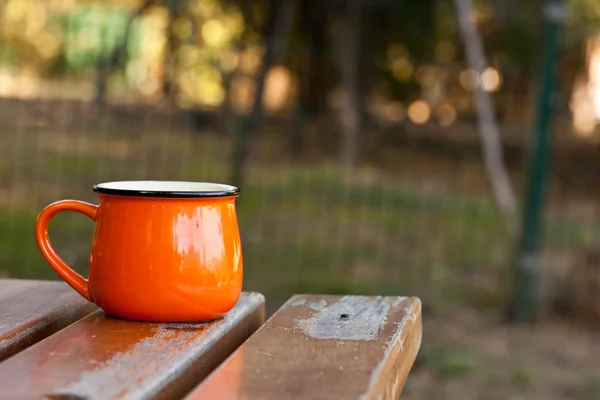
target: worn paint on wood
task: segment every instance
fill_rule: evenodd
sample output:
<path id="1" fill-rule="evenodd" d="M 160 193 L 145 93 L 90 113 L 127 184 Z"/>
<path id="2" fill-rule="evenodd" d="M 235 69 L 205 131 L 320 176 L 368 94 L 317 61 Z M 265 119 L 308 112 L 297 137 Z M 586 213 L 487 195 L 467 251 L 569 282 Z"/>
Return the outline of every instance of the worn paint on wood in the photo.
<path id="1" fill-rule="evenodd" d="M 63 282 L 7 279 L 0 279 L 0 361 L 6 359 L 89 314 L 97 309 L 95 305 L 89 302 Z"/>
<path id="2" fill-rule="evenodd" d="M 254 332 L 264 321 L 264 297 L 256 293 L 244 293 L 234 308 L 222 319 L 207 323 L 158 324 L 128 321 L 107 317 L 102 311 L 98 311 L 0 364 L 0 397 L 13 399 L 67 398 L 90 399 L 142 399 L 155 398 L 168 399 L 180 397 L 186 394 Z"/>
<path id="3" fill-rule="evenodd" d="M 230 400 L 328 399 L 397 400 L 420 347 L 422 333 L 421 318 L 421 304 L 418 298 L 399 297 L 325 296 L 294 296 L 255 334 L 188 396 L 187 400 L 211 399 Z"/>
<path id="4" fill-rule="evenodd" d="M 355 296 L 347 296 L 325 308 L 327 302 L 323 300 L 311 303 L 310 308 L 316 311 L 323 310 L 309 318 L 298 321 L 297 326 L 303 329 L 306 334 L 314 338 L 329 339 L 373 340 L 377 338 L 379 331 L 386 322 L 390 307 L 388 299 L 382 298 L 376 300 Z"/>

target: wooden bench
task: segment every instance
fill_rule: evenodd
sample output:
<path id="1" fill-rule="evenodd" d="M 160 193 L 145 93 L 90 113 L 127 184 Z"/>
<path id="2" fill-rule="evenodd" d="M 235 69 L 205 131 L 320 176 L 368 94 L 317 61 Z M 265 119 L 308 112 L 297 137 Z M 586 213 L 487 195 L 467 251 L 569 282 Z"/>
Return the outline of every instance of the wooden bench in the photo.
<path id="1" fill-rule="evenodd" d="M 54 282 L 0 279 L 0 361 L 9 357 L 80 319 L 96 309 L 95 305 L 90 303 L 63 282 Z"/>
<path id="2" fill-rule="evenodd" d="M 398 399 L 421 343 L 421 302 L 415 298 L 392 297 L 330 296 L 294 296 L 254 335 L 185 399 L 249 400 L 254 399 Z"/>
<path id="3" fill-rule="evenodd" d="M 235 308 L 222 319 L 208 323 L 178 324 L 154 324 L 126 321 L 107 317 L 62 282 L 0 280 L 0 353 L 5 355 L 0 365 L 0 399 L 283 399 L 363 398 L 397 399 L 418 351 L 421 338 L 420 303 L 418 299 L 397 297 L 325 296 L 317 295 L 292 297 L 264 326 L 264 297 L 256 293 L 244 293 Z"/>

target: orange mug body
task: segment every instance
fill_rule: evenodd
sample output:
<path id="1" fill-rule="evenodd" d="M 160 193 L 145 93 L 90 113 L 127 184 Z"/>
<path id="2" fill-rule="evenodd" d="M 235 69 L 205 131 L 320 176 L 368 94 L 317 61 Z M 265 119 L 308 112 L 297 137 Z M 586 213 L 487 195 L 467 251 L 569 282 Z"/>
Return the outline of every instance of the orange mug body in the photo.
<path id="1" fill-rule="evenodd" d="M 242 252 L 235 205 L 239 190 L 233 186 L 208 183 L 145 181 L 101 183 L 93 188 L 100 196 L 99 206 L 72 200 L 66 200 L 51 204 L 41 212 L 36 224 L 36 238 L 41 252 L 53 269 L 78 292 L 99 306 L 109 315 L 126 319 L 153 322 L 184 322 L 212 320 L 221 317 L 235 305 L 241 293 L 243 273 Z M 56 253 L 50 244 L 48 236 L 48 224 L 53 215 L 66 209 L 83 213 L 96 221 L 90 256 L 89 279 L 85 279 L 68 267 Z"/>

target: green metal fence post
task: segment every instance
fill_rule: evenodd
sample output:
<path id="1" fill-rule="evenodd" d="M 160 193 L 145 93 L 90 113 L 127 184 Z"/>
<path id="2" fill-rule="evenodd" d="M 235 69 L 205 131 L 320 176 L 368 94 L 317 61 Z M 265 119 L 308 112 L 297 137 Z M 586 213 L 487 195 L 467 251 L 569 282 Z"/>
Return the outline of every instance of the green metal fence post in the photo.
<path id="1" fill-rule="evenodd" d="M 538 262 L 541 239 L 543 206 L 548 166 L 550 133 L 552 116 L 555 100 L 555 92 L 556 64 L 559 51 L 558 47 L 560 25 L 565 18 L 566 10 L 561 0 L 546 0 L 543 9 L 545 20 L 545 26 L 543 38 L 543 53 L 537 101 L 537 113 L 535 123 L 535 135 L 533 145 L 533 151 L 530 159 L 528 179 L 524 204 L 520 242 L 514 262 L 515 276 L 513 299 L 511 306 L 510 318 L 516 322 L 532 321 L 535 313 L 538 285 Z"/>

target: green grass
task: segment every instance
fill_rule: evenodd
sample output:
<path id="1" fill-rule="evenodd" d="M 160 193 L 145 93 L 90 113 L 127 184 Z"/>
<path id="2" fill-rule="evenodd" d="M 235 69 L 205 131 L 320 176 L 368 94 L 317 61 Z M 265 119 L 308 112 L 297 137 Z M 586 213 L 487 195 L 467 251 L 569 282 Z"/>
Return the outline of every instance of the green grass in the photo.
<path id="1" fill-rule="evenodd" d="M 464 378 L 471 374 L 475 366 L 474 362 L 466 349 L 461 347 L 455 346 L 444 345 L 437 343 L 425 342 L 420 350 L 416 363 L 417 366 L 427 366 L 431 368 L 439 378 L 444 379 Z"/>
<path id="2" fill-rule="evenodd" d="M 590 374 L 583 378 L 582 390 L 583 394 L 582 398 L 587 399 L 596 399 L 600 398 L 600 375 L 596 374 Z"/>
<path id="3" fill-rule="evenodd" d="M 1 212 L 0 217 L 0 270 L 5 275 L 12 277 L 36 279 L 55 279 L 56 275 L 41 256 L 35 243 L 34 228 L 37 215 L 24 212 L 12 212 L 10 216 L 5 212 Z M 80 273 L 86 274 L 88 265 L 81 259 L 87 256 L 93 231 L 93 222 L 83 215 L 73 215 L 59 214 L 51 222 L 49 228 L 52 244 L 65 260 Z"/>
<path id="4" fill-rule="evenodd" d="M 126 162 L 115 160 L 109 162 L 98 157 L 83 157 L 72 154 L 60 155 L 54 154 L 40 156 L 38 170 L 40 173 L 40 177 L 47 179 L 58 178 L 63 181 L 68 182 L 79 176 L 90 176 L 88 177 L 102 176 L 102 180 L 111 180 L 119 176 L 129 166 Z"/>
<path id="5" fill-rule="evenodd" d="M 244 245 L 245 281 L 247 287 L 283 297 L 300 292 L 383 294 L 415 294 L 442 309 L 467 301 L 483 308 L 499 307 L 505 278 L 510 271 L 510 255 L 516 239 L 517 220 L 508 220 L 498 213 L 493 202 L 487 198 L 449 193 L 425 193 L 415 185 L 387 183 L 375 180 L 365 184 L 358 179 L 346 179 L 333 168 L 264 168 L 252 167 L 238 203 L 238 214 Z M 89 185 L 80 183 L 100 180 L 149 178 L 224 181 L 228 173 L 222 159 L 227 147 L 216 138 L 190 137 L 184 138 L 169 137 L 169 148 L 185 149 L 184 153 L 169 151 L 159 158 L 164 143 L 158 140 L 145 143 L 146 156 L 135 151 L 143 142 L 132 139 L 133 155 L 125 159 L 108 159 L 100 154 L 83 155 L 43 153 L 33 166 L 24 162 L 31 185 L 45 185 L 71 197 L 86 199 L 91 197 Z M 0 203 L 0 270 L 12 276 L 26 278 L 51 278 L 55 276 L 39 255 L 33 237 L 33 228 L 37 212 L 47 203 L 49 195 L 41 189 L 35 208 L 28 202 L 20 208 L 10 209 Z M 79 215 L 59 215 L 51 226 L 52 240 L 61 255 L 84 274 L 87 268 L 86 262 L 93 226 L 92 222 Z M 552 247 L 565 248 L 582 245 L 593 237 L 600 237 L 600 227 L 568 220 L 552 219 L 546 223 L 545 244 Z M 197 157 L 188 146 L 200 149 Z"/>
<path id="6" fill-rule="evenodd" d="M 510 376 L 510 381 L 512 385 L 522 390 L 526 390 L 532 388 L 536 385 L 538 379 L 536 375 L 532 369 L 530 369 L 520 366 L 513 370 Z"/>
<path id="7" fill-rule="evenodd" d="M 577 381 L 572 382 L 570 386 L 566 388 L 566 392 L 565 394 L 569 396 L 569 398 L 585 400 L 597 400 L 600 396 L 600 375 L 597 373 L 590 373 L 579 377 Z"/>

